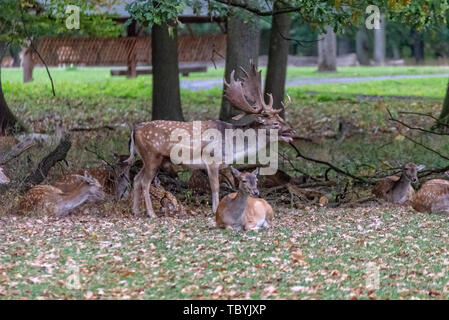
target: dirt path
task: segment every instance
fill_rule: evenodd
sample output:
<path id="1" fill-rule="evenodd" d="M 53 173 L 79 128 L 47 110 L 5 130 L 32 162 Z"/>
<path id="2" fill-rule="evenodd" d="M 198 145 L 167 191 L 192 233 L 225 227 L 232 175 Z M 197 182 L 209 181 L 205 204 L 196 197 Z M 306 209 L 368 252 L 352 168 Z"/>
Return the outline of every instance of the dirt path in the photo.
<path id="1" fill-rule="evenodd" d="M 406 79 L 429 78 L 449 77 L 449 74 L 444 74 L 415 75 L 397 75 L 365 77 L 345 77 L 323 78 L 297 78 L 287 79 L 286 87 L 290 87 L 313 84 L 349 83 L 376 81 L 387 80 Z M 182 89 L 194 91 L 211 89 L 215 87 L 222 87 L 223 83 L 223 79 L 211 79 L 207 80 L 181 80 L 181 87 Z"/>

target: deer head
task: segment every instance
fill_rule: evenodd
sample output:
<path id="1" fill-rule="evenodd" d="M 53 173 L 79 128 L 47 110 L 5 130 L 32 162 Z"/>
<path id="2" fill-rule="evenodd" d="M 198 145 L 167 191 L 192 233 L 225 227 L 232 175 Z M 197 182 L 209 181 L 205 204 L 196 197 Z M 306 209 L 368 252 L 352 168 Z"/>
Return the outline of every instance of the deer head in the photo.
<path id="1" fill-rule="evenodd" d="M 403 166 L 403 173 L 402 173 L 405 177 L 407 179 L 413 183 L 417 183 L 418 181 L 417 173 L 426 167 L 423 165 L 421 165 L 417 166 L 416 164 L 412 163 L 408 163 Z"/>
<path id="2" fill-rule="evenodd" d="M 73 175 L 76 177 L 81 181 L 85 183 L 88 187 L 87 194 L 88 192 L 88 199 L 90 200 L 97 201 L 101 201 L 105 199 L 105 193 L 104 193 L 102 185 L 98 182 L 98 180 L 89 175 L 87 171 L 85 171 L 84 176 L 78 175 Z"/>
<path id="3" fill-rule="evenodd" d="M 7 177 L 3 171 L 3 170 L 0 166 L 0 184 L 8 184 L 10 181 L 11 180 Z"/>
<path id="4" fill-rule="evenodd" d="M 278 114 L 285 110 L 285 105 L 280 106 L 277 110 L 273 108 L 273 98 L 271 94 L 268 94 L 269 102 L 265 103 L 262 87 L 261 75 L 261 71 L 257 71 L 256 66 L 251 62 L 250 70 L 248 73 L 242 68 L 244 75 L 242 81 L 236 80 L 234 76 L 235 70 L 231 73 L 229 84 L 224 80 L 226 89 L 224 95 L 235 108 L 245 112 L 234 117 L 233 120 L 239 120 L 245 117 L 250 124 L 256 129 L 265 129 L 269 132 L 270 129 L 278 130 L 279 138 L 284 141 L 288 142 L 292 141 L 292 137 L 295 133 L 294 129 Z"/>
<path id="5" fill-rule="evenodd" d="M 243 173 L 236 169 L 231 166 L 231 170 L 235 177 L 238 179 L 239 183 L 239 192 L 253 197 L 257 197 L 259 195 L 259 191 L 257 187 L 257 180 L 258 168 L 256 168 L 253 172 L 249 173 Z"/>

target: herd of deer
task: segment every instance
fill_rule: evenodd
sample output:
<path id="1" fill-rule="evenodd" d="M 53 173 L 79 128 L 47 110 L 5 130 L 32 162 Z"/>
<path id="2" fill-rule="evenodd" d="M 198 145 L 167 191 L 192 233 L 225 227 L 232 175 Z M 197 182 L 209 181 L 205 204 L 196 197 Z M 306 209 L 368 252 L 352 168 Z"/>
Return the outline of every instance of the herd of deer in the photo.
<path id="1" fill-rule="evenodd" d="M 158 171 L 170 166 L 170 157 L 174 144 L 169 138 L 172 131 L 181 128 L 192 133 L 194 123 L 159 120 L 137 124 L 132 132 L 129 145 L 130 155 L 116 157 L 116 163 L 110 168 L 99 168 L 70 172 L 56 179 L 52 185 L 40 185 L 32 187 L 22 198 L 19 205 L 20 210 L 29 211 L 44 209 L 58 216 L 65 216 L 73 209 L 87 201 L 102 201 L 108 193 L 119 200 L 124 199 L 131 201 L 130 184 L 130 168 L 133 163 L 134 153 L 138 154 L 142 160 L 142 168 L 133 180 L 132 208 L 134 214 L 139 213 L 142 195 L 148 216 L 156 217 L 153 208 L 152 198 L 164 199 L 169 203 L 165 207 L 172 210 L 179 205 L 175 197 L 158 186 L 151 186 L 154 181 L 156 185 Z M 238 192 L 229 194 L 219 201 L 220 170 L 229 166 L 226 162 L 203 162 L 198 164 L 182 163 L 180 164 L 195 169 L 204 169 L 207 173 L 212 196 L 212 209 L 216 216 L 217 227 L 244 230 L 251 230 L 271 227 L 274 211 L 265 199 L 258 198 L 257 178 L 258 170 L 243 173 L 232 167 L 231 171 L 238 182 Z M 243 114 L 236 116 L 234 120 L 245 120 L 233 124 L 220 121 L 201 121 L 201 130 L 215 129 L 222 132 L 227 129 L 239 128 L 244 130 L 250 128 L 256 130 L 265 129 L 269 133 L 271 128 L 278 130 L 279 140 L 290 142 L 296 131 L 278 115 L 285 108 L 273 109 L 273 98 L 269 94 L 269 103 L 265 102 L 264 95 L 261 86 L 261 74 L 252 63 L 251 70 L 245 73 L 242 80 L 236 80 L 232 72 L 230 84 L 225 82 L 225 96 L 235 108 L 239 109 Z M 400 204 L 411 203 L 412 207 L 419 212 L 440 213 L 449 213 L 449 181 L 438 179 L 427 181 L 416 194 L 411 184 L 418 182 L 417 173 L 424 167 L 409 163 L 403 166 L 401 177 L 391 176 L 378 181 L 372 191 L 375 196 L 388 202 Z M 8 184 L 10 181 L 0 166 L 0 184 Z M 201 149 L 205 148 L 207 141 L 201 141 Z M 193 152 L 193 142 L 189 145 Z"/>

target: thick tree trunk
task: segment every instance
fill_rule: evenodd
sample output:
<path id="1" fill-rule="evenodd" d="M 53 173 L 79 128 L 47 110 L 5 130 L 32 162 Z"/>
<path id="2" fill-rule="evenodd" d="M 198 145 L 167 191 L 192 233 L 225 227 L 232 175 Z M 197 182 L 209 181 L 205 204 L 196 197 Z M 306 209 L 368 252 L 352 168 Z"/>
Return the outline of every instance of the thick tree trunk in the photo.
<path id="1" fill-rule="evenodd" d="M 33 81 L 33 73 L 34 65 L 32 57 L 32 49 L 28 47 L 24 53 L 22 62 L 23 72 L 23 79 L 24 83 L 30 82 Z"/>
<path id="2" fill-rule="evenodd" d="M 373 55 L 375 64 L 378 65 L 383 65 L 385 64 L 386 54 L 386 19 L 384 15 L 381 15 L 380 28 L 381 29 L 374 29 L 374 53 Z"/>
<path id="3" fill-rule="evenodd" d="M 318 36 L 320 40 L 318 42 L 318 72 L 336 72 L 337 68 L 337 45 L 336 36 L 331 26 L 325 26 L 326 34 L 321 34 Z"/>
<path id="4" fill-rule="evenodd" d="M 158 25 L 154 24 L 152 28 L 152 55 L 153 77 L 153 89 L 152 96 L 153 100 L 152 119 L 173 120 L 184 121 L 181 105 L 178 61 L 177 38 L 177 31 L 175 26 L 170 37 L 168 25 Z"/>
<path id="5" fill-rule="evenodd" d="M 424 44 L 423 37 L 421 33 L 415 30 L 412 30 L 413 42 L 413 55 L 417 64 L 419 64 L 423 63 L 424 59 Z"/>
<path id="6" fill-rule="evenodd" d="M 272 93 L 274 100 L 274 108 L 280 108 L 284 99 L 286 75 L 289 49 L 289 42 L 282 37 L 288 37 L 291 23 L 291 17 L 287 14 L 280 14 L 273 16 L 272 25 L 270 36 L 267 71 L 265 87 L 265 93 Z M 276 5 L 279 2 L 275 2 L 275 10 L 277 9 Z"/>
<path id="7" fill-rule="evenodd" d="M 22 126 L 14 115 L 9 108 L 5 99 L 2 86 L 1 71 L 1 65 L 0 68 L 0 135 L 11 134 L 18 132 L 24 131 L 24 127 Z M 0 42 L 0 60 L 4 55 L 4 51 L 6 48 L 4 44 Z"/>
<path id="8" fill-rule="evenodd" d="M 369 50 L 368 42 L 368 38 L 366 30 L 366 28 L 362 27 L 358 30 L 358 31 L 356 35 L 356 53 L 358 61 L 360 65 L 369 65 L 370 63 L 369 59 L 369 55 L 368 48 Z"/>
<path id="9" fill-rule="evenodd" d="M 230 80 L 230 75 L 233 70 L 235 70 L 235 76 L 237 79 L 242 77 L 243 73 L 240 68 L 241 67 L 249 71 L 250 61 L 251 60 L 257 65 L 258 61 L 259 45 L 259 29 L 257 25 L 253 23 L 247 23 L 234 16 L 229 16 L 227 23 L 228 28 L 225 71 L 225 78 L 228 83 Z M 229 103 L 225 98 L 222 98 L 222 103 L 220 113 L 220 119 L 224 121 L 229 121 L 232 117 L 238 113 Z"/>

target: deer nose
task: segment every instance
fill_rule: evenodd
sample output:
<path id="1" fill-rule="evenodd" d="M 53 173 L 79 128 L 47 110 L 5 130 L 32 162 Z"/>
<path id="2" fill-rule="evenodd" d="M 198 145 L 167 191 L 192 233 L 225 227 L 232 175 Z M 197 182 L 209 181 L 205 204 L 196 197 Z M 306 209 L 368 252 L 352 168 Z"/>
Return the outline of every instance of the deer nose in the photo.
<path id="1" fill-rule="evenodd" d="M 413 178 L 412 182 L 415 183 L 419 182 L 418 181 L 418 178 Z"/>
<path id="2" fill-rule="evenodd" d="M 254 190 L 253 192 L 254 196 L 258 196 L 259 194 L 259 190 Z"/>

